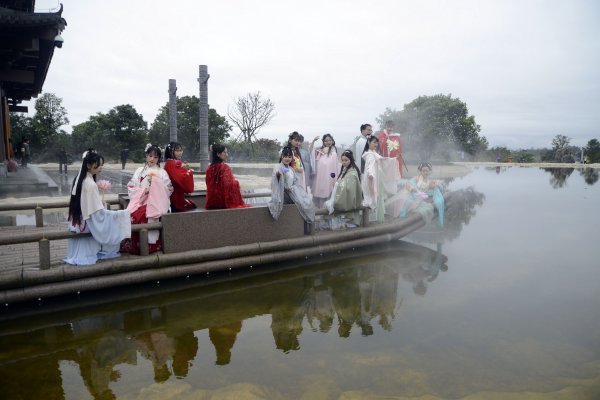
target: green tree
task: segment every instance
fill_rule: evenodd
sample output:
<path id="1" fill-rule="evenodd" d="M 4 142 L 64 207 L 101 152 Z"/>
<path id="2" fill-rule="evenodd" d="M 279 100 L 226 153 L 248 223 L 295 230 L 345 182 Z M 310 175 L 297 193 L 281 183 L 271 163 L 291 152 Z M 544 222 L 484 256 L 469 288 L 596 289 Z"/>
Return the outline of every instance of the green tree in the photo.
<path id="1" fill-rule="evenodd" d="M 177 120 L 178 142 L 183 145 L 185 151 L 185 158 L 189 160 L 196 160 L 200 149 L 199 126 L 199 99 L 195 96 L 186 96 L 177 98 Z M 149 138 L 152 143 L 158 144 L 164 146 L 169 142 L 170 135 L 169 131 L 168 102 L 161 107 L 149 131 Z M 232 128 L 225 117 L 218 114 L 216 110 L 210 108 L 208 114 L 209 136 L 209 144 L 222 143 L 229 137 L 229 133 Z"/>
<path id="2" fill-rule="evenodd" d="M 31 120 L 32 134 L 30 138 L 30 145 L 34 153 L 37 152 L 47 151 L 54 152 L 55 150 L 56 137 L 59 132 L 60 127 L 69 123 L 66 110 L 62 105 L 62 99 L 51 93 L 45 93 L 36 100 L 35 105 L 35 113 Z"/>
<path id="3" fill-rule="evenodd" d="M 143 160 L 144 147 L 148 140 L 147 124 L 142 115 L 138 113 L 132 105 L 127 104 L 117 106 L 110 110 L 107 114 L 99 113 L 90 117 L 88 121 L 82 123 L 74 126 L 72 136 L 73 144 L 77 152 L 82 152 L 89 148 L 95 148 L 107 158 L 118 158 L 121 148 L 127 148 L 130 150 L 129 155 L 133 160 L 139 161 Z"/>
<path id="4" fill-rule="evenodd" d="M 499 146 L 491 148 L 486 152 L 487 156 L 486 158 L 491 161 L 507 162 L 509 159 L 513 158 L 513 154 L 508 148 L 504 147 L 497 147 Z"/>
<path id="5" fill-rule="evenodd" d="M 487 138 L 479 135 L 481 128 L 476 122 L 474 116 L 468 114 L 467 105 L 458 98 L 454 98 L 450 95 L 439 94 L 432 96 L 421 96 L 404 106 L 403 110 L 399 111 L 388 108 L 376 120 L 383 126 L 387 120 L 393 121 L 397 129 L 403 136 L 403 140 L 406 146 L 405 151 L 417 153 L 421 160 L 430 160 L 435 155 L 444 159 L 451 159 L 453 151 L 460 150 L 472 155 L 486 150 L 488 146 Z"/>
<path id="6" fill-rule="evenodd" d="M 32 123 L 31 118 L 25 115 L 18 113 L 11 112 L 10 115 L 11 141 L 16 152 L 16 145 L 22 140 L 27 137 L 30 138 L 33 132 L 32 127 Z"/>
<path id="7" fill-rule="evenodd" d="M 591 139 L 587 144 L 587 145 L 584 149 L 585 158 L 587 163 L 600 163 L 600 142 L 596 139 Z"/>

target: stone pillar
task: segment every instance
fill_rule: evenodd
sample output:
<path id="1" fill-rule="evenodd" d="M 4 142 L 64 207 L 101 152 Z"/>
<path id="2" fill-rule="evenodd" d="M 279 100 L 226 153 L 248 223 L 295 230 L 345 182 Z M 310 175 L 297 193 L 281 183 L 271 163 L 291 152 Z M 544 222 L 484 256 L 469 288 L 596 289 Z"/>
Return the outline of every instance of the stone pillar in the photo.
<path id="1" fill-rule="evenodd" d="M 208 141 L 208 112 L 209 108 L 208 103 L 208 94 L 207 83 L 210 76 L 207 71 L 207 65 L 199 65 L 199 107 L 200 105 L 199 114 L 199 139 L 200 147 L 199 151 L 200 167 L 200 172 L 205 172 L 209 164 Z"/>
<path id="2" fill-rule="evenodd" d="M 177 99 L 176 94 L 177 88 L 175 79 L 169 79 L 169 122 L 170 142 L 177 142 Z"/>

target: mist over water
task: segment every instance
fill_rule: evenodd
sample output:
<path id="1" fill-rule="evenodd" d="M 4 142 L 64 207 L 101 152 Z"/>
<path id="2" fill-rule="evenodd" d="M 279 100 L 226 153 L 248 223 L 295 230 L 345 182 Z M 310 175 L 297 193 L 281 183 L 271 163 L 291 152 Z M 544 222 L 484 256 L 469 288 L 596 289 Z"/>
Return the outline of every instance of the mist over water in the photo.
<path id="1" fill-rule="evenodd" d="M 45 302 L 20 309 L 10 306 L 0 311 L 0 387 L 13 398 L 42 398 L 42 388 L 57 398 L 99 398 L 142 399 L 152 393 L 159 398 L 207 398 L 230 395 L 234 399 L 253 392 L 258 398 L 371 398 L 375 396 L 430 396 L 435 399 L 462 398 L 552 398 L 596 399 L 600 396 L 600 277 L 598 254 L 600 186 L 586 170 L 566 172 L 516 168 L 481 168 L 448 183 L 451 190 L 460 191 L 463 200 L 447 214 L 445 229 L 432 225 L 410 236 L 401 245 L 356 251 L 349 258 L 308 260 L 300 269 L 289 264 L 277 266 L 279 272 L 267 274 L 262 269 L 208 277 L 192 277 L 178 284 L 166 282 L 107 292 L 100 300 L 87 293 L 65 300 L 70 309 L 42 316 L 40 312 L 60 304 Z M 14 319 L 18 312 L 30 313 L 26 318 Z M 144 297 L 128 299 L 132 292 Z"/>

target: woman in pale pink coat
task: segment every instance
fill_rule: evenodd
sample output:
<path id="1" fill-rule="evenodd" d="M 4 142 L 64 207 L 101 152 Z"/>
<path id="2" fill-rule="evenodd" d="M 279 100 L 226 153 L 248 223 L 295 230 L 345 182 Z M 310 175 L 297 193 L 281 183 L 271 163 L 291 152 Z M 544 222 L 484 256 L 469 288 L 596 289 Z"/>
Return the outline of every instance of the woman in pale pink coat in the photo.
<path id="1" fill-rule="evenodd" d="M 329 133 L 322 136 L 323 147 L 313 150 L 314 144 L 320 137 L 315 138 L 310 146 L 311 152 L 315 160 L 315 173 L 312 184 L 312 191 L 314 204 L 318 208 L 322 208 L 325 201 L 330 197 L 337 178 L 338 172 L 340 169 L 340 163 L 338 159 L 337 151 L 333 137 Z"/>

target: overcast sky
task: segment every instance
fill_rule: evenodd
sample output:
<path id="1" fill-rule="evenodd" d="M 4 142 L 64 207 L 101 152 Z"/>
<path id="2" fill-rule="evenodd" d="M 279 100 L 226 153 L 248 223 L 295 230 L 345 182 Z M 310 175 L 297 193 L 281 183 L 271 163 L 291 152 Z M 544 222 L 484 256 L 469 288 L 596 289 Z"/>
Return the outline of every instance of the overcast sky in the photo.
<path id="1" fill-rule="evenodd" d="M 465 102 L 491 145 L 513 148 L 550 147 L 552 138 L 559 133 L 571 137 L 574 145 L 585 145 L 589 139 L 600 138 L 600 1 L 591 0 L 458 0 L 320 1 L 254 0 L 180 0 L 162 1 L 136 0 L 61 0 L 68 25 L 63 33 L 64 46 L 56 51 L 43 90 L 61 96 L 73 126 L 87 120 L 90 116 L 122 104 L 132 104 L 150 125 L 161 107 L 168 101 L 168 79 L 177 79 L 178 96 L 198 95 L 198 65 L 209 66 L 209 105 L 224 116 L 235 97 L 259 90 L 275 103 L 277 115 L 257 136 L 282 140 L 295 129 L 308 138 L 331 132 L 338 143 L 350 143 L 363 123 L 372 123 L 388 107 L 400 110 L 419 95 L 451 94 Z M 58 0 L 36 0 L 36 11 L 58 8 Z"/>

